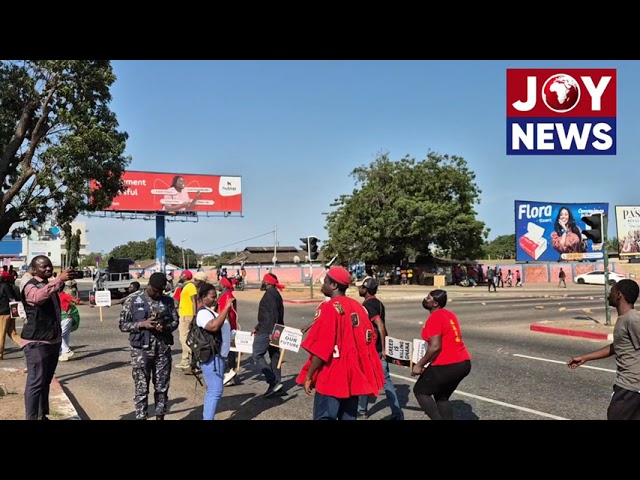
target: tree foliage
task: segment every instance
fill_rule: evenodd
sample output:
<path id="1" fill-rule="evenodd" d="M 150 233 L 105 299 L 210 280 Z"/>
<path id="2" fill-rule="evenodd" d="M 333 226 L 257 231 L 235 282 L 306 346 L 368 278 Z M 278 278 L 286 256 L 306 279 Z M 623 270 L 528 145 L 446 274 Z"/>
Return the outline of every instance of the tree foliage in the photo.
<path id="1" fill-rule="evenodd" d="M 156 238 L 150 238 L 145 241 L 131 241 L 123 245 L 115 247 L 106 257 L 105 262 L 110 258 L 129 258 L 135 260 L 147 260 L 156 258 Z M 182 249 L 181 246 L 176 245 L 167 237 L 165 243 L 166 262 L 182 267 L 183 263 Z M 196 268 L 199 262 L 197 255 L 192 249 L 185 248 L 184 253 L 188 268 Z"/>
<path id="2" fill-rule="evenodd" d="M 501 235 L 485 245 L 484 252 L 484 257 L 494 259 L 515 259 L 516 255 L 516 237 L 514 233 L 509 235 Z"/>
<path id="3" fill-rule="evenodd" d="M 121 177 L 131 159 L 123 156 L 128 135 L 118 130 L 116 115 L 108 107 L 111 100 L 110 88 L 115 79 L 110 62 L 106 60 L 86 60 L 34 61 L 0 61 L 0 177 L 3 181 L 0 202 L 0 239 L 4 236 L 15 222 L 35 220 L 41 223 L 48 219 L 61 226 L 68 224 L 80 213 L 103 210 L 111 204 L 112 200 L 124 186 Z M 91 191 L 91 180 L 95 180 L 101 189 Z"/>
<path id="4" fill-rule="evenodd" d="M 326 215 L 326 228 L 329 238 L 322 246 L 327 259 L 338 253 L 340 261 L 358 260 L 382 262 L 396 264 L 406 258 L 422 255 L 429 255 L 432 249 L 439 249 L 455 259 L 476 258 L 480 255 L 487 233 L 483 222 L 477 220 L 474 205 L 478 203 L 481 191 L 475 183 L 475 173 L 468 169 L 466 161 L 462 157 L 445 155 L 429 152 L 423 161 L 406 156 L 398 161 L 392 161 L 387 153 L 381 154 L 369 165 L 356 168 L 350 175 L 355 179 L 356 187 L 351 194 L 340 196 L 331 206 L 336 209 Z"/>

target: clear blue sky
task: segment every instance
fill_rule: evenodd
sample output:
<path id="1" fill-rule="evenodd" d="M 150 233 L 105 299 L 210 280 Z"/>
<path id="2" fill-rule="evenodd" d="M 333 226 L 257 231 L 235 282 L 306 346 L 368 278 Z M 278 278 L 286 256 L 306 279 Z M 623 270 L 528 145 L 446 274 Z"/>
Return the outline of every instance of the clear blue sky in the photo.
<path id="1" fill-rule="evenodd" d="M 483 191 L 477 217 L 491 229 L 490 238 L 514 232 L 514 200 L 610 203 L 610 236 L 615 233 L 614 205 L 639 205 L 636 161 L 640 150 L 640 93 L 640 63 L 632 61 L 551 61 L 113 61 L 117 80 L 112 89 L 112 109 L 117 115 L 121 129 L 129 133 L 126 154 L 132 156 L 131 170 L 242 176 L 244 217 L 200 219 L 198 223 L 167 223 L 167 237 L 198 252 L 216 252 L 273 244 L 273 234 L 243 241 L 277 229 L 279 245 L 297 246 L 302 235 L 326 238 L 325 215 L 335 197 L 352 191 L 355 185 L 349 174 L 355 167 L 370 163 L 380 151 L 388 151 L 393 160 L 408 155 L 421 160 L 429 150 L 464 157 L 477 176 L 476 182 Z M 617 157 L 506 156 L 506 68 L 557 68 L 617 68 L 618 114 Z M 91 251 L 108 251 L 121 243 L 155 237 L 155 223 L 141 220 L 127 221 L 85 217 Z"/>

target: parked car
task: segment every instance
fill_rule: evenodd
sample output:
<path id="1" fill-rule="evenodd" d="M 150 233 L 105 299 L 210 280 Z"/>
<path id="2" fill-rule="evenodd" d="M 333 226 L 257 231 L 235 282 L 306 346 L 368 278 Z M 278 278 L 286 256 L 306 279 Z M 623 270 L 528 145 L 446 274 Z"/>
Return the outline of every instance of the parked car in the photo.
<path id="1" fill-rule="evenodd" d="M 579 284 L 589 284 L 604 285 L 605 281 L 605 272 L 601 270 L 594 271 L 579 275 L 575 277 L 574 281 Z M 621 280 L 626 278 L 626 276 L 615 272 L 609 272 L 609 284 L 612 285 Z"/>

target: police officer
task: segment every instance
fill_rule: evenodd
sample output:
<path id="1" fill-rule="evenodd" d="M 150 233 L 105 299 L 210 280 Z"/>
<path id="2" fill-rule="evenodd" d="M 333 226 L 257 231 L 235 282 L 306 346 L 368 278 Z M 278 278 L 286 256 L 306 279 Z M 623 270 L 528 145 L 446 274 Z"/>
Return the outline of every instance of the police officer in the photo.
<path id="1" fill-rule="evenodd" d="M 151 274 L 147 287 L 143 290 L 131 294 L 124 302 L 118 326 L 122 332 L 128 332 L 131 349 L 131 359 L 135 389 L 134 396 L 136 419 L 145 420 L 148 414 L 149 383 L 152 378 L 154 383 L 155 410 L 156 420 L 164 420 L 167 407 L 171 367 L 171 346 L 173 342 L 172 332 L 178 328 L 179 322 L 173 299 L 163 293 L 167 283 L 166 276 L 159 272 Z"/>

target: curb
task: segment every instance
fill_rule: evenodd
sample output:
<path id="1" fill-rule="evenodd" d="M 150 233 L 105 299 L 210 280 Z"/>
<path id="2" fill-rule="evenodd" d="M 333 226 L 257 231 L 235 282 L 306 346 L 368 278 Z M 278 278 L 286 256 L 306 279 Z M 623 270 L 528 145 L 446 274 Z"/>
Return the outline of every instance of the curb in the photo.
<path id="1" fill-rule="evenodd" d="M 58 380 L 54 377 L 51 383 L 50 398 L 50 402 L 55 404 L 56 410 L 63 414 L 65 420 L 81 420 L 80 416 L 72 403 L 64 391 Z"/>
<path id="2" fill-rule="evenodd" d="M 585 331 L 567 329 L 544 326 L 536 324 L 530 324 L 530 330 L 535 331 L 546 333 L 563 335 L 586 338 L 591 339 L 602 340 L 606 340 L 613 341 L 613 334 L 601 333 L 597 333 Z"/>
<path id="3" fill-rule="evenodd" d="M 301 300 L 293 300 L 283 299 L 283 303 L 300 304 L 311 304 L 315 303 L 319 304 L 323 302 L 322 298 L 317 300 L 315 299 Z"/>

